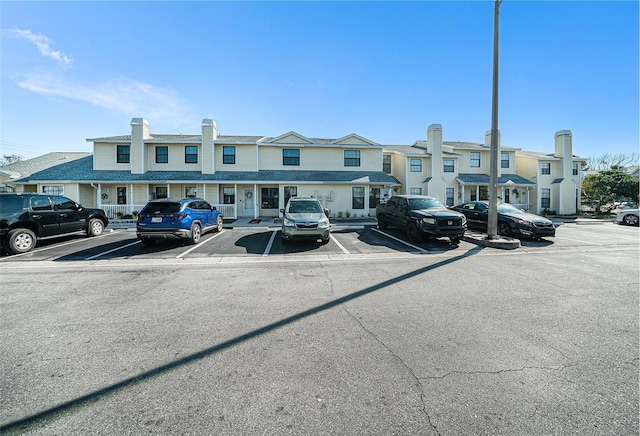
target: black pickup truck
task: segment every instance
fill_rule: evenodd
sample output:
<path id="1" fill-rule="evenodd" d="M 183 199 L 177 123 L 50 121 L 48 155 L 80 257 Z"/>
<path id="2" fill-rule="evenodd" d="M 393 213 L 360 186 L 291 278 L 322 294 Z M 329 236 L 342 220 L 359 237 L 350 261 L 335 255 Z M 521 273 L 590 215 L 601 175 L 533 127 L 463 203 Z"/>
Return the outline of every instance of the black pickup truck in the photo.
<path id="1" fill-rule="evenodd" d="M 436 198 L 426 196 L 410 195 L 397 195 L 390 198 L 384 203 L 379 204 L 376 209 L 378 224 L 379 229 L 385 229 L 390 226 L 405 230 L 409 239 L 413 242 L 419 242 L 425 237 L 429 238 L 448 237 L 453 245 L 457 245 L 467 229 L 466 219 L 463 214 L 448 209 Z"/>
<path id="2" fill-rule="evenodd" d="M 0 198 L 0 241 L 7 252 L 16 254 L 27 252 L 35 247 L 37 240 L 44 237 L 55 236 L 76 232 L 83 231 L 90 236 L 100 236 L 109 222 L 102 209 L 86 208 L 66 197 L 55 195 L 47 195 L 31 193 L 1 193 Z"/>

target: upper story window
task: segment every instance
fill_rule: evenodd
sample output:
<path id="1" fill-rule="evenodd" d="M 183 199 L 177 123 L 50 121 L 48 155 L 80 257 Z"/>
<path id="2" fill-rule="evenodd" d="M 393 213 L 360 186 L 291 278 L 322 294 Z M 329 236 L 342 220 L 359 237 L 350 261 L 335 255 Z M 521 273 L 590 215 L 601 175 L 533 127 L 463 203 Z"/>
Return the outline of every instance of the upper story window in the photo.
<path id="1" fill-rule="evenodd" d="M 283 165 L 288 166 L 300 166 L 300 149 L 283 149 Z"/>
<path id="2" fill-rule="evenodd" d="M 480 152 L 471 152 L 470 155 L 470 166 L 473 167 L 480 167 Z"/>
<path id="3" fill-rule="evenodd" d="M 344 153 L 344 166 L 357 167 L 361 166 L 360 165 L 361 159 L 360 154 L 360 150 L 345 150 Z"/>
<path id="4" fill-rule="evenodd" d="M 550 175 L 551 173 L 551 163 L 549 162 L 541 162 L 540 165 L 541 174 L 544 175 Z"/>
<path id="5" fill-rule="evenodd" d="M 383 172 L 390 174 L 391 172 L 391 155 L 383 155 Z"/>
<path id="6" fill-rule="evenodd" d="M 234 146 L 223 146 L 223 164 L 235 164 L 236 162 L 236 147 Z"/>
<path id="7" fill-rule="evenodd" d="M 413 172 L 422 172 L 422 159 L 410 159 L 410 171 Z"/>
<path id="8" fill-rule="evenodd" d="M 117 163 L 130 163 L 130 145 L 117 145 Z"/>
<path id="9" fill-rule="evenodd" d="M 185 146 L 185 163 L 198 163 L 198 147 L 196 146 Z"/>
<path id="10" fill-rule="evenodd" d="M 169 158 L 168 150 L 168 146 L 156 146 L 155 151 L 155 162 L 158 163 L 168 163 L 168 156 Z"/>
<path id="11" fill-rule="evenodd" d="M 510 166 L 510 164 L 509 153 L 501 153 L 501 168 L 509 168 Z"/>
<path id="12" fill-rule="evenodd" d="M 446 172 L 451 172 L 449 173 L 455 172 L 454 160 L 452 159 L 444 159 L 443 162 L 443 171 Z"/>
<path id="13" fill-rule="evenodd" d="M 577 163 L 573 163 L 572 166 L 572 175 L 574 175 L 575 176 L 579 174 L 579 164 Z"/>

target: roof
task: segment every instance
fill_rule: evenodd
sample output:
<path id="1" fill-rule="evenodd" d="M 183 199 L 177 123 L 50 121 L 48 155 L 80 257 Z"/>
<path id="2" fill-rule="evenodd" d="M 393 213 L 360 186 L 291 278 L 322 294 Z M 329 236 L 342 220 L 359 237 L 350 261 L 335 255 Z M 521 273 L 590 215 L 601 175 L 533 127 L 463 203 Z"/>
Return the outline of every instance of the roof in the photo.
<path id="1" fill-rule="evenodd" d="M 412 146 L 400 145 L 386 145 L 382 147 L 384 152 L 394 152 L 408 155 L 431 156 L 425 149 L 417 147 Z"/>
<path id="2" fill-rule="evenodd" d="M 310 183 L 348 183 L 401 185 L 397 179 L 381 171 L 377 172 L 359 171 L 322 171 L 288 170 L 232 171 L 218 171 L 213 174 L 204 174 L 199 171 L 149 171 L 143 174 L 135 174 L 127 170 L 93 170 L 93 157 L 91 155 L 74 162 L 70 162 L 43 170 L 16 181 L 13 183 L 30 183 L 48 181 L 109 183 L 107 182 L 138 183 L 187 182 L 241 183 L 274 183 L 287 182 Z"/>
<path id="3" fill-rule="evenodd" d="M 459 174 L 457 178 L 456 178 L 460 183 L 465 184 L 488 185 L 489 183 L 490 176 L 485 174 Z M 504 185 L 510 181 L 517 185 L 530 185 L 534 187 L 535 183 L 521 176 L 514 174 L 504 174 L 498 178 L 498 185 Z"/>
<path id="4" fill-rule="evenodd" d="M 81 158 L 85 158 L 92 155 L 92 153 L 86 152 L 53 152 L 44 155 L 3 166 L 0 167 L 0 172 L 5 174 L 12 178 L 19 178 L 26 177 L 32 174 L 54 166 L 73 161 Z"/>

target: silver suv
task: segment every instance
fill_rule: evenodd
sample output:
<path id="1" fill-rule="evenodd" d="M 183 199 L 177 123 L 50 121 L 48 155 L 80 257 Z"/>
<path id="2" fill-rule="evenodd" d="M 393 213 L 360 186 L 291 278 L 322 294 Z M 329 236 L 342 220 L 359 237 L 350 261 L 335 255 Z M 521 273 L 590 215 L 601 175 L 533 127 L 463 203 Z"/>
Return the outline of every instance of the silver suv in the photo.
<path id="1" fill-rule="evenodd" d="M 330 223 L 328 217 L 328 211 L 324 209 L 318 200 L 314 198 L 305 198 L 293 197 L 288 202 L 285 209 L 279 210 L 283 214 L 282 227 L 282 243 L 286 244 L 293 239 L 303 238 L 321 240 L 322 244 L 328 243 L 330 238 Z"/>

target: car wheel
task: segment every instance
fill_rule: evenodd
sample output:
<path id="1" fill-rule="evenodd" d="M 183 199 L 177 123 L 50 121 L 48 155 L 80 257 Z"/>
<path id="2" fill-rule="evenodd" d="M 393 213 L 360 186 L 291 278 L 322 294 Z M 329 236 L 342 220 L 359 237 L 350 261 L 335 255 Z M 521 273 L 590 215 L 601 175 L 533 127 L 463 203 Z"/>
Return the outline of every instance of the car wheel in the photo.
<path id="1" fill-rule="evenodd" d="M 455 246 L 459 245 L 460 241 L 460 238 L 456 237 L 452 237 L 454 238 L 450 238 L 450 243 Z"/>
<path id="2" fill-rule="evenodd" d="M 422 240 L 422 236 L 423 236 L 421 231 L 415 223 L 411 223 L 407 229 L 407 236 L 411 242 L 419 242 Z"/>
<path id="3" fill-rule="evenodd" d="M 12 230 L 8 233 L 6 247 L 9 252 L 16 254 L 24 253 L 29 251 L 35 247 L 36 243 L 36 237 L 35 233 L 28 229 L 22 228 Z"/>
<path id="4" fill-rule="evenodd" d="M 327 236 L 326 240 L 323 236 L 322 241 L 321 243 L 324 245 L 329 243 L 330 238 L 331 237 Z"/>
<path id="5" fill-rule="evenodd" d="M 506 236 L 510 236 L 511 234 L 511 229 L 508 223 L 502 222 L 500 223 L 498 223 L 498 234 Z"/>
<path id="6" fill-rule="evenodd" d="M 223 226 L 223 218 L 219 215 L 218 215 L 216 227 L 214 229 L 215 232 L 218 232 L 222 230 Z"/>
<path id="7" fill-rule="evenodd" d="M 104 230 L 104 223 L 99 219 L 91 219 L 88 226 L 87 231 L 87 235 L 90 236 L 101 236 Z"/>
<path id="8" fill-rule="evenodd" d="M 147 246 L 151 246 L 155 244 L 155 240 L 151 239 L 144 238 L 146 239 L 141 239 L 142 244 Z"/>
<path id="9" fill-rule="evenodd" d="M 623 221 L 626 225 L 637 226 L 639 223 L 639 219 L 638 215 L 630 214 L 623 216 Z"/>
<path id="10" fill-rule="evenodd" d="M 197 244 L 200 242 L 201 236 L 201 228 L 199 224 L 193 224 L 191 230 L 191 240 L 190 240 L 192 244 Z"/>
<path id="11" fill-rule="evenodd" d="M 381 230 L 386 230 L 388 227 L 388 225 L 385 219 L 382 216 L 378 218 L 378 228 Z"/>

